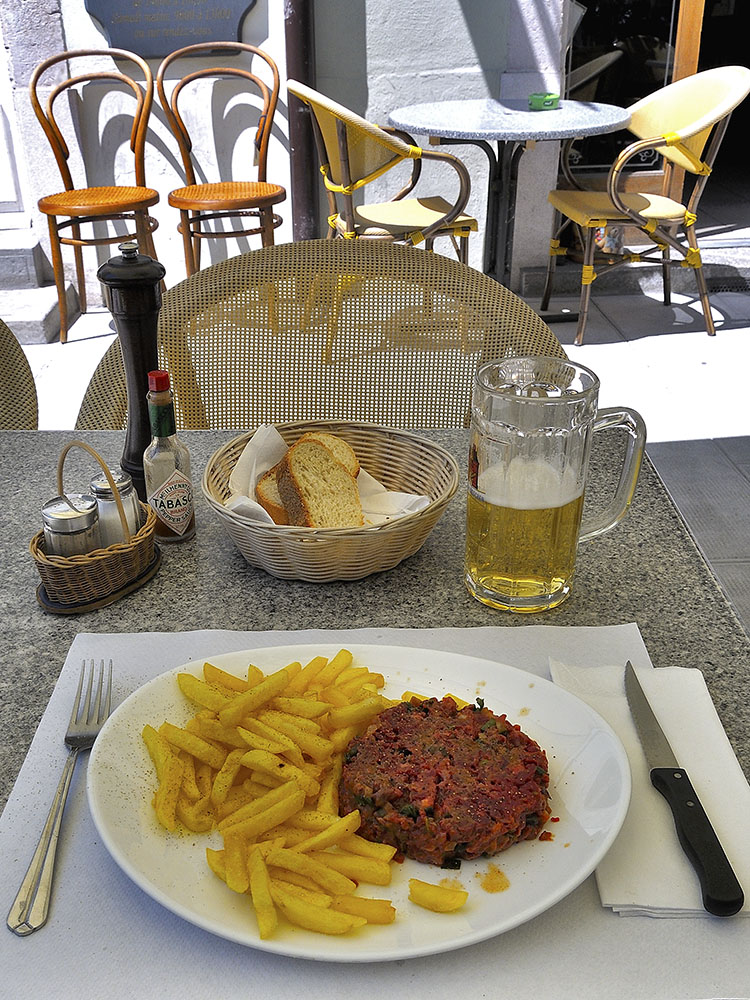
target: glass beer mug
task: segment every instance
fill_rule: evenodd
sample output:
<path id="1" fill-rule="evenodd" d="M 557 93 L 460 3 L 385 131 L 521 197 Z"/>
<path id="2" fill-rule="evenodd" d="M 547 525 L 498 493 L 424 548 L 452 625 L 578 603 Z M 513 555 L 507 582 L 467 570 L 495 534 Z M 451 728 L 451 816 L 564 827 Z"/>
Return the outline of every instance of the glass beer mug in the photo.
<path id="1" fill-rule="evenodd" d="M 470 594 L 491 607 L 518 612 L 535 612 L 556 607 L 568 597 L 573 582 L 577 544 L 609 530 L 623 517 L 632 499 L 645 446 L 646 428 L 638 412 L 625 408 L 597 409 L 599 380 L 591 370 L 561 357 L 519 357 L 485 363 L 476 374 L 472 403 L 465 567 L 465 582 Z M 629 434 L 619 483 L 610 505 L 602 512 L 582 520 L 587 471 L 592 433 L 607 428 L 622 428 Z"/>

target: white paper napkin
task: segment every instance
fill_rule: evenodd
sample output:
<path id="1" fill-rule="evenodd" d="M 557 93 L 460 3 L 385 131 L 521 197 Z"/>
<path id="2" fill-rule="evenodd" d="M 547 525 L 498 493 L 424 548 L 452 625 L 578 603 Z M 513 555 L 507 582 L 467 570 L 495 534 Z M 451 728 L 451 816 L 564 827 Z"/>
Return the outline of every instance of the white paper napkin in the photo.
<path id="1" fill-rule="evenodd" d="M 230 495 L 224 505 L 229 509 L 247 518 L 273 524 L 273 520 L 263 507 L 255 500 L 255 487 L 259 478 L 282 459 L 287 450 L 287 445 L 276 429 L 270 425 L 264 425 L 258 428 L 244 449 L 229 477 Z M 362 468 L 357 479 L 365 525 L 377 525 L 392 519 L 420 511 L 430 504 L 427 496 L 388 490 Z"/>
<path id="2" fill-rule="evenodd" d="M 550 659 L 550 670 L 553 680 L 585 701 L 609 723 L 623 742 L 632 770 L 632 794 L 629 810 L 618 838 L 597 869 L 596 880 L 602 904 L 623 915 L 666 917 L 708 916 L 703 907 L 698 879 L 679 843 L 668 803 L 650 783 L 649 770 L 629 709 L 624 688 L 624 666 L 577 667 Z M 676 667 L 638 670 L 639 680 L 680 765 L 685 768 L 746 895 L 750 892 L 750 789 L 716 712 L 701 671 Z M 747 899 L 740 914 L 750 913 Z"/>

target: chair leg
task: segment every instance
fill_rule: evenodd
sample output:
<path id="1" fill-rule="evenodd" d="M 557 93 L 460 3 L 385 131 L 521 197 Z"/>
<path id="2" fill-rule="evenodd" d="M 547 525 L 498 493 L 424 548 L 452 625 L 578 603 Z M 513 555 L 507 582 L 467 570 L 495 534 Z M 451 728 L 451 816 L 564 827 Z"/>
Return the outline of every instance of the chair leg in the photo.
<path id="1" fill-rule="evenodd" d="M 260 208 L 259 213 L 259 217 L 261 229 L 261 237 L 262 247 L 269 247 L 274 245 L 273 208 L 267 209 Z"/>
<path id="2" fill-rule="evenodd" d="M 179 230 L 182 236 L 185 261 L 186 271 L 188 277 L 195 273 L 196 269 L 196 265 L 193 253 L 193 246 L 190 234 L 189 216 L 186 211 L 180 209 L 180 216 L 181 220 Z"/>
<path id="3" fill-rule="evenodd" d="M 82 246 L 74 246 L 74 253 L 76 276 L 80 309 L 82 313 L 86 313 L 87 309 L 87 300 L 85 274 L 83 262 Z M 79 225 L 72 226 L 72 235 L 77 241 L 81 238 Z"/>
<path id="4" fill-rule="evenodd" d="M 594 277 L 593 267 L 595 253 L 594 228 L 586 228 L 584 239 L 584 254 L 578 324 L 574 343 L 579 346 L 583 344 L 585 326 L 587 321 L 591 294 L 591 287 Z"/>
<path id="5" fill-rule="evenodd" d="M 65 343 L 67 339 L 68 317 L 64 273 L 61 250 L 55 216 L 48 216 L 48 225 L 53 269 L 58 300 L 58 307 L 60 323 L 60 342 Z"/>
<path id="6" fill-rule="evenodd" d="M 713 320 L 707 286 L 704 273 L 700 261 L 700 252 L 693 226 L 688 226 L 687 231 L 688 243 L 691 249 L 695 251 L 699 264 L 694 269 L 700 299 L 705 321 L 707 332 L 709 336 L 715 336 L 716 332 Z"/>
<path id="7" fill-rule="evenodd" d="M 668 244 L 665 244 L 662 253 L 662 269 L 663 291 L 663 304 L 668 307 L 671 303 L 671 277 L 670 254 L 670 248 Z"/>
<path id="8" fill-rule="evenodd" d="M 200 238 L 196 235 L 193 235 L 191 240 L 194 271 L 200 270 L 201 264 L 201 251 L 202 247 Z M 195 230 L 189 230 L 189 232 L 196 232 L 201 228 L 199 223 Z M 193 219 L 197 219 L 198 213 L 193 213 Z"/>
<path id="9" fill-rule="evenodd" d="M 553 230 L 554 235 L 551 241 L 550 252 L 548 257 L 546 277 L 540 304 L 540 311 L 545 311 L 548 309 L 554 282 L 556 263 L 555 244 L 559 242 L 559 238 L 562 230 L 560 213 L 556 211 L 554 215 Z"/>
<path id="10" fill-rule="evenodd" d="M 548 309 L 552 291 L 556 264 L 556 256 L 550 252 L 548 259 L 546 276 L 540 304 L 540 311 L 545 311 Z"/>
<path id="11" fill-rule="evenodd" d="M 134 213 L 137 241 L 142 253 L 149 254 L 153 259 L 157 259 L 153 240 L 147 214 L 140 212 Z"/>

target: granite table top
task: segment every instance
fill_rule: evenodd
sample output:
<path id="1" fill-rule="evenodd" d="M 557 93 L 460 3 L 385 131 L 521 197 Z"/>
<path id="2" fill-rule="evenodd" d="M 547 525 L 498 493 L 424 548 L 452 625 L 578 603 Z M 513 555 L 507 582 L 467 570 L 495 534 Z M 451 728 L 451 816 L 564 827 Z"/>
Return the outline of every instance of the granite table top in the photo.
<path id="1" fill-rule="evenodd" d="M 510 141 L 541 140 L 555 140 L 608 133 L 627 126 L 630 119 L 628 111 L 620 107 L 603 103 L 561 100 L 558 109 L 529 111 L 527 99 L 505 99 L 501 100 L 487 99 L 450 100 L 416 104 L 396 109 L 389 114 L 390 125 L 418 134 L 428 134 L 443 138 L 471 140 L 505 140 Z"/>
<path id="2" fill-rule="evenodd" d="M 40 506 L 56 492 L 56 466 L 61 449 L 76 436 L 71 432 L 0 432 L 3 585 L 0 594 L 3 629 L 0 711 L 4 764 L 0 771 L 0 805 L 5 803 L 74 637 L 80 632 L 156 632 L 214 628 L 244 630 L 383 627 L 412 628 L 495 626 L 522 628 L 528 624 L 595 626 L 637 622 L 654 666 L 691 666 L 702 670 L 724 726 L 746 775 L 750 775 L 750 705 L 745 692 L 750 662 L 750 641 L 698 549 L 651 463 L 645 458 L 630 512 L 613 531 L 580 546 L 574 592 L 565 604 L 541 615 L 514 616 L 483 606 L 466 593 L 463 580 L 465 482 L 419 552 L 393 569 L 358 581 L 325 584 L 278 580 L 248 565 L 196 488 L 196 539 L 183 544 L 163 547 L 162 565 L 152 581 L 107 608 L 76 616 L 50 615 L 41 609 L 34 594 L 40 579 L 27 545 L 41 526 Z M 600 434 L 592 450 L 587 505 L 605 501 L 618 468 L 619 446 Z M 190 448 L 196 485 L 212 453 L 239 432 L 195 431 L 181 434 Z M 124 435 L 118 431 L 87 432 L 85 441 L 113 466 L 119 465 Z M 94 470 L 92 458 L 76 448 L 65 459 L 66 488 L 87 484 Z M 463 468 L 469 433 L 458 429 L 420 432 L 450 450 Z"/>

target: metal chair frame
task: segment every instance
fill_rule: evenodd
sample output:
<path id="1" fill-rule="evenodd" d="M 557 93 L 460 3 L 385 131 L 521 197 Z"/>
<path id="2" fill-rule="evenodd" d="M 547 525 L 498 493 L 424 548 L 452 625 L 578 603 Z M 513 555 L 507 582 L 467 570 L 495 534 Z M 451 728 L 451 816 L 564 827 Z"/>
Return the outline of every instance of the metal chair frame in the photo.
<path id="1" fill-rule="evenodd" d="M 469 199 L 471 188 L 470 176 L 463 160 L 443 151 L 421 148 L 407 132 L 388 126 L 376 126 L 314 90 L 292 80 L 287 82 L 289 92 L 305 103 L 310 113 L 314 136 L 328 201 L 328 238 L 369 238 L 414 245 L 423 242 L 431 250 L 437 237 L 450 237 L 459 261 L 467 264 L 469 234 L 478 229 L 477 220 L 463 214 Z M 377 221 L 366 220 L 369 205 L 355 206 L 354 192 L 405 160 L 411 160 L 411 174 L 407 183 L 390 199 L 390 203 L 404 203 L 404 222 L 399 222 L 397 215 L 379 230 Z M 432 201 L 443 203 L 443 199 L 406 199 L 420 180 L 424 159 L 448 164 L 457 174 L 459 185 L 458 195 L 420 228 L 415 228 L 409 215 Z M 377 143 L 388 151 L 389 160 L 369 175 L 357 175 L 352 171 L 348 130 L 352 129 L 363 142 Z M 336 147 L 327 140 L 317 115 L 329 115 L 335 120 Z M 375 204 L 373 211 L 382 208 Z"/>
<path id="2" fill-rule="evenodd" d="M 568 253 L 560 244 L 560 236 L 571 223 L 577 225 L 583 249 L 582 278 L 576 344 L 582 344 L 589 311 L 592 283 L 597 278 L 595 230 L 615 222 L 634 225 L 649 238 L 651 245 L 636 253 L 608 254 L 600 256 L 604 273 L 631 263 L 661 263 L 664 305 L 671 304 L 671 267 L 690 267 L 694 273 L 707 332 L 712 337 L 716 332 L 695 227 L 698 205 L 728 127 L 732 111 L 750 92 L 750 69 L 743 67 L 720 67 L 674 83 L 634 105 L 630 130 L 639 137 L 620 152 L 608 172 L 606 189 L 609 205 L 595 201 L 596 216 L 581 224 L 572 216 L 565 217 L 562 206 L 575 215 L 588 212 L 586 201 L 569 192 L 579 191 L 591 198 L 596 192 L 585 192 L 570 169 L 569 156 L 572 142 L 565 143 L 561 164 L 567 190 L 552 191 L 549 197 L 555 208 L 554 232 L 540 308 L 543 313 L 549 306 L 557 257 Z M 652 196 L 626 191 L 624 183 L 627 165 L 650 150 L 660 153 L 664 160 L 663 192 L 669 192 L 675 169 L 684 169 L 696 177 L 687 202 L 684 206 L 663 194 L 658 203 Z M 671 88 L 702 87 L 712 96 L 712 81 L 716 92 L 715 106 L 694 111 L 679 106 L 680 91 Z M 674 99 L 683 119 L 674 131 L 668 131 L 671 90 L 679 96 Z M 662 134 L 642 136 L 638 133 L 661 118 Z M 658 113 L 661 100 L 667 101 L 665 115 Z M 681 259 L 671 259 L 671 250 L 675 250 Z M 685 241 L 676 235 L 681 227 Z"/>

